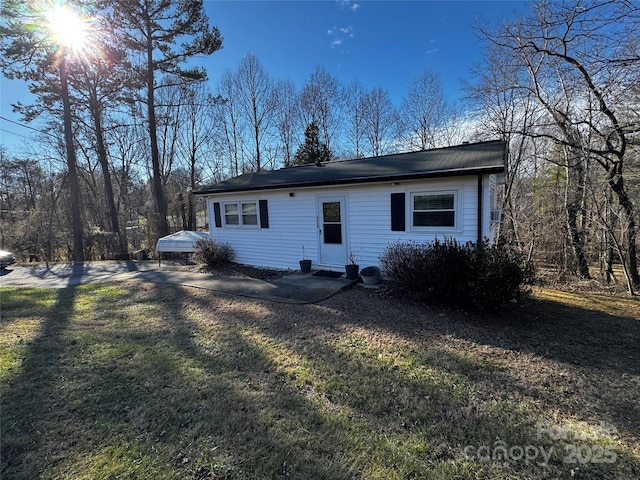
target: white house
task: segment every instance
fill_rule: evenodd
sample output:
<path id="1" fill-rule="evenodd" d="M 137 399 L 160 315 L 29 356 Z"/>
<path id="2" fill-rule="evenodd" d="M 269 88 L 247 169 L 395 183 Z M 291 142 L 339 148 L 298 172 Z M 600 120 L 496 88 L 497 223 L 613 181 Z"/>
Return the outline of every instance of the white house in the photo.
<path id="1" fill-rule="evenodd" d="M 284 168 L 279 170 L 248 173 L 201 189 L 195 194 L 206 196 L 210 235 L 217 240 L 231 244 L 236 253 L 236 261 L 249 265 L 279 268 L 297 268 L 304 255 L 311 260 L 315 268 L 327 268 L 343 270 L 352 253 L 360 266 L 378 265 L 378 257 L 389 243 L 397 241 L 427 241 L 448 236 L 463 242 L 493 239 L 500 212 L 495 211 L 497 177 L 505 172 L 507 145 L 500 140 L 423 151 Z"/>

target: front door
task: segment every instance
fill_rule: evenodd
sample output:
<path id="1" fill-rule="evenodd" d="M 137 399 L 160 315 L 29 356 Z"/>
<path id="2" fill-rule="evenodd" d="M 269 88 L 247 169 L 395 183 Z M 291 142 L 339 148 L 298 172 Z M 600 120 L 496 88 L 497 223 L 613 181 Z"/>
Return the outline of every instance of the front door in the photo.
<path id="1" fill-rule="evenodd" d="M 347 261 L 347 253 L 345 229 L 345 197 L 335 196 L 330 197 L 318 197 L 318 218 L 320 254 L 319 262 L 321 265 L 336 266 L 344 266 Z"/>

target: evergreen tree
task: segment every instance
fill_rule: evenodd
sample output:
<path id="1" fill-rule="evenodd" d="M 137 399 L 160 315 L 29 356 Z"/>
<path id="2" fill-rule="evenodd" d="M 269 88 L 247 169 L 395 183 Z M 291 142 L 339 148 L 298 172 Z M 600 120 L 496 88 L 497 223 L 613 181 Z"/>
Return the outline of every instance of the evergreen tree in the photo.
<path id="1" fill-rule="evenodd" d="M 136 72 L 143 80 L 141 87 L 147 94 L 142 101 L 146 104 L 152 167 L 152 189 L 156 211 L 156 234 L 160 237 L 169 234 L 168 216 L 168 203 L 164 190 L 162 169 L 158 141 L 156 110 L 156 93 L 159 88 L 164 88 L 168 84 L 158 81 L 158 74 L 162 73 L 186 84 L 207 79 L 206 69 L 198 67 L 183 68 L 183 65 L 196 57 L 213 54 L 222 47 L 222 37 L 217 27 L 211 27 L 203 6 L 203 0 L 184 0 L 176 3 L 166 0 L 104 0 L 105 6 L 110 7 L 111 12 L 107 17 L 115 30 L 122 32 L 124 45 L 139 55 L 142 61 Z"/>
<path id="2" fill-rule="evenodd" d="M 319 166 L 323 162 L 327 162 L 332 160 L 334 156 L 325 143 L 320 142 L 319 137 L 319 126 L 313 121 L 305 128 L 305 139 L 303 144 L 298 149 L 295 154 L 293 163 L 297 165 L 314 163 Z"/>
<path id="3" fill-rule="evenodd" d="M 27 1 L 5 0 L 0 5 L 0 15 L 3 21 L 0 27 L 0 68 L 5 77 L 12 79 L 21 79 L 29 82 L 31 92 L 44 102 L 44 111 L 57 111 L 62 116 L 68 169 L 67 176 L 71 201 L 70 213 L 73 236 L 72 258 L 76 262 L 84 262 L 82 210 L 76 151 L 73 137 L 72 122 L 72 108 L 69 90 L 69 67 L 75 63 L 85 61 L 89 55 L 89 45 L 84 36 L 87 31 L 86 23 L 80 11 L 67 6 Z M 14 107 L 22 113 L 26 121 L 30 121 L 43 111 L 42 107 L 23 108 L 17 103 Z"/>

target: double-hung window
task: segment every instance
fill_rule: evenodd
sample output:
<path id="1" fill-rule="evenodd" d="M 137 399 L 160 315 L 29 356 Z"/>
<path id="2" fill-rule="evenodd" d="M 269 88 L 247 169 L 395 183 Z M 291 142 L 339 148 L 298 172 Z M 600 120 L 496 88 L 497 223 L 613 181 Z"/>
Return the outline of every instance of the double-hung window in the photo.
<path id="1" fill-rule="evenodd" d="M 417 192 L 411 194 L 411 203 L 412 227 L 419 229 L 423 228 L 436 229 L 456 229 L 456 211 L 457 191 L 447 191 L 445 192 Z"/>
<path id="2" fill-rule="evenodd" d="M 240 226 L 240 218 L 238 212 L 238 203 L 224 203 L 224 217 L 226 226 Z"/>
<path id="3" fill-rule="evenodd" d="M 241 201 L 239 202 L 229 202 L 223 203 L 224 221 L 225 226 L 252 227 L 258 227 L 259 223 L 258 214 L 258 208 L 257 201 Z"/>
<path id="4" fill-rule="evenodd" d="M 240 203 L 240 208 L 242 220 L 242 225 L 249 226 L 258 226 L 258 215 L 257 202 L 247 202 L 245 203 Z"/>

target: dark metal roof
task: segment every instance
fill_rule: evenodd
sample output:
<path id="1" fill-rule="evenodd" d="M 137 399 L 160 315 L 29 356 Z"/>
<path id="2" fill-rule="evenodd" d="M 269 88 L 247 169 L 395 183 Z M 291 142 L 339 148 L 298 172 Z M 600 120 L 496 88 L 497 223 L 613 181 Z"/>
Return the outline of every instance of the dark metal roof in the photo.
<path id="1" fill-rule="evenodd" d="M 248 173 L 205 187 L 194 193 L 198 195 L 316 186 L 380 182 L 489 173 L 501 173 L 505 171 L 507 146 L 505 141 L 490 141 L 479 143 L 458 145 L 458 146 L 383 156 L 323 163 L 320 167 L 313 164 L 286 168 L 277 170 Z"/>

